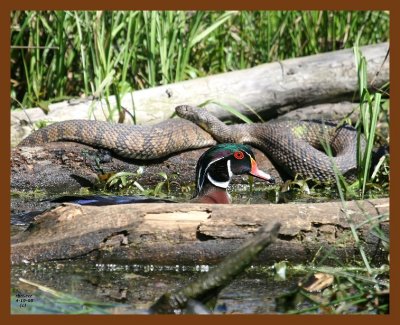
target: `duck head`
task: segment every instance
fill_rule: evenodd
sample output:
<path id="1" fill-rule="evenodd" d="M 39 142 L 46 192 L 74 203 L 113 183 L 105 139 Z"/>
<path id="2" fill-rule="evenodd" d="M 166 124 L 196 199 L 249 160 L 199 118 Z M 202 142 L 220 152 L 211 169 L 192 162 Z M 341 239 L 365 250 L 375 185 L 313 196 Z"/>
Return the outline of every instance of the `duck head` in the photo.
<path id="1" fill-rule="evenodd" d="M 196 169 L 196 189 L 192 201 L 202 203 L 230 203 L 230 195 L 226 192 L 233 175 L 239 175 L 246 174 L 254 176 L 272 183 L 274 182 L 272 176 L 258 169 L 256 161 L 253 153 L 249 146 L 241 144 L 221 144 L 214 146 L 202 154 L 198 162 Z"/>

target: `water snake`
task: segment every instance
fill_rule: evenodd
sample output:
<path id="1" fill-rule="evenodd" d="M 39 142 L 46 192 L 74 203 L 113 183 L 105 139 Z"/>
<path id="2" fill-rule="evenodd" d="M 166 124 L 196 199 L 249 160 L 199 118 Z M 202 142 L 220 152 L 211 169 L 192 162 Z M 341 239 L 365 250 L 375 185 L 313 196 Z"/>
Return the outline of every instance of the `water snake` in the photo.
<path id="1" fill-rule="evenodd" d="M 34 132 L 22 141 L 18 146 L 31 146 L 53 141 L 72 141 L 107 149 L 122 157 L 143 160 L 156 159 L 186 150 L 205 147 L 214 145 L 217 141 L 221 143 L 242 143 L 249 144 L 260 149 L 277 164 L 292 176 L 299 175 L 304 178 L 311 178 L 323 181 L 334 179 L 334 164 L 339 172 L 348 177 L 353 177 L 357 169 L 357 132 L 353 127 L 345 125 L 338 128 L 335 123 L 317 120 L 299 121 L 282 121 L 261 123 L 226 125 L 206 110 L 187 105 L 176 106 L 176 112 L 181 118 L 171 119 L 154 125 L 132 126 L 99 121 L 77 120 L 72 120 L 55 123 L 47 127 Z M 321 144 L 326 140 L 330 145 L 335 157 L 330 157 L 325 153 Z M 361 147 L 365 148 L 365 141 L 361 138 Z"/>

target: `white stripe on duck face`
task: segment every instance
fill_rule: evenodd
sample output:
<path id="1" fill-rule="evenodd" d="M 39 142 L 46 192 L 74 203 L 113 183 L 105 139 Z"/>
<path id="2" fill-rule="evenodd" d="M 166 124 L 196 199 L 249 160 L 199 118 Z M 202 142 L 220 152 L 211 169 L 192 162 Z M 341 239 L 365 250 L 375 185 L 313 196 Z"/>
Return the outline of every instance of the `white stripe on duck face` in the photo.
<path id="1" fill-rule="evenodd" d="M 208 172 L 207 173 L 207 177 L 208 179 L 214 186 L 226 189 L 229 185 L 231 178 L 233 174 L 231 170 L 231 161 L 229 158 L 227 161 L 227 166 L 229 178 L 227 181 L 223 182 L 217 181 L 212 178 Z M 209 165 L 213 163 L 218 160 L 215 160 L 207 166 L 206 170 L 208 169 Z"/>

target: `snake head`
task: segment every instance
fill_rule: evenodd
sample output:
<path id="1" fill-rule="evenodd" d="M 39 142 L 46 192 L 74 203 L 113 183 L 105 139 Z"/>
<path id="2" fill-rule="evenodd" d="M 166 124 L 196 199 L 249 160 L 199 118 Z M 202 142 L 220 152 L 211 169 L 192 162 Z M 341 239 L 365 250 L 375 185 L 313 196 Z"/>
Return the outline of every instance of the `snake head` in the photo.
<path id="1" fill-rule="evenodd" d="M 189 105 L 180 105 L 176 107 L 175 110 L 178 116 L 182 118 L 186 118 L 195 114 L 195 110 L 197 110 L 198 109 L 194 107 Z"/>
<path id="2" fill-rule="evenodd" d="M 175 108 L 175 110 L 178 116 L 185 119 L 189 120 L 199 125 L 202 124 L 207 124 L 208 122 L 208 118 L 209 114 L 206 109 L 192 106 L 188 105 L 180 105 Z"/>

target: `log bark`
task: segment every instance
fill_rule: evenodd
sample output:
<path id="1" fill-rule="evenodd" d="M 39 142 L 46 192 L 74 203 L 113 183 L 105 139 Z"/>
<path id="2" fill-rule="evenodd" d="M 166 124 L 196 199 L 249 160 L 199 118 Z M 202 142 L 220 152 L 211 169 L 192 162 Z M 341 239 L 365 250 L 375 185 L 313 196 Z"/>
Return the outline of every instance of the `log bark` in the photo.
<path id="1" fill-rule="evenodd" d="M 348 116 L 354 124 L 357 121 L 359 116 L 359 103 L 344 101 L 345 102 L 333 103 L 327 103 L 307 106 L 286 112 L 282 107 L 279 112 L 280 115 L 274 120 L 281 120 L 286 119 L 293 120 L 314 119 L 318 119 L 338 121 L 347 116 Z"/>
<path id="2" fill-rule="evenodd" d="M 381 239 L 376 234 L 378 227 L 385 237 L 389 235 L 389 199 L 376 199 L 371 200 L 346 202 L 345 208 L 338 202 L 311 204 L 259 205 L 158 204 L 139 204 L 96 207 L 65 204 L 44 213 L 24 232 L 12 237 L 11 260 L 13 264 L 32 261 L 60 260 L 78 258 L 88 258 L 103 263 L 138 263 L 172 265 L 215 264 L 231 252 L 239 248 L 249 235 L 255 232 L 262 226 L 277 222 L 282 225 L 276 242 L 260 257 L 257 263 L 270 264 L 283 260 L 298 263 L 314 259 L 316 263 L 329 264 L 339 259 L 345 263 L 350 263 L 360 259 L 359 247 L 363 248 L 371 263 L 387 262 L 387 253 L 381 248 Z M 352 224 L 361 242 L 356 243 L 351 230 Z M 332 252 L 327 258 L 327 250 Z"/>
<path id="3" fill-rule="evenodd" d="M 156 123 L 171 117 L 176 106 L 181 104 L 198 105 L 210 100 L 230 105 L 245 115 L 252 117 L 256 122 L 257 118 L 248 108 L 249 106 L 266 120 L 276 117 L 283 112 L 288 112 L 298 108 L 325 103 L 339 102 L 345 100 L 353 100 L 358 88 L 356 70 L 353 49 L 342 50 L 259 65 L 253 68 L 220 74 L 137 91 L 124 95 L 121 100 L 121 106 L 134 114 L 137 124 Z M 50 114 L 46 115 L 40 108 L 12 112 L 11 124 L 13 145 L 19 142 L 22 137 L 31 131 L 28 126 L 31 121 L 46 120 L 55 121 L 74 118 L 93 118 L 103 120 L 110 118 L 105 113 L 106 101 L 88 101 L 84 102 L 68 101 L 49 105 Z M 389 58 L 385 59 L 389 46 L 388 42 L 360 48 L 367 61 L 368 79 L 368 85 L 376 89 L 389 81 Z M 223 120 L 232 119 L 231 114 L 216 104 L 210 103 L 206 106 L 213 114 Z M 111 96 L 108 100 L 114 108 L 116 102 L 115 97 Z M 113 120 L 118 120 L 119 116 L 114 113 Z"/>

